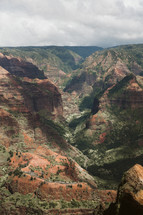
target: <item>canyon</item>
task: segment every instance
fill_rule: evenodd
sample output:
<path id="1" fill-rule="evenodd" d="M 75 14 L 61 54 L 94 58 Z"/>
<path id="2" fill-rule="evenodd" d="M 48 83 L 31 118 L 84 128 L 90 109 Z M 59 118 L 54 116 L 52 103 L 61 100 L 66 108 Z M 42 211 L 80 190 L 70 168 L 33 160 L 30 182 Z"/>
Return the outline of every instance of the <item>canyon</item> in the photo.
<path id="1" fill-rule="evenodd" d="M 135 211 L 138 204 L 142 204 L 138 193 L 134 198 L 134 194 L 126 194 L 126 186 L 134 187 L 138 185 L 138 174 L 142 171 L 142 167 L 138 164 L 142 164 L 143 142 L 143 79 L 142 75 L 143 67 L 142 59 L 143 53 L 143 49 L 142 45 L 133 45 L 114 48 L 97 51 L 85 59 L 85 53 L 82 55 L 74 49 L 70 49 L 62 47 L 48 47 L 42 48 L 38 47 L 12 48 L 1 48 L 0 61 L 0 162 L 0 213 L 9 214 L 33 214 L 111 214 L 109 213 L 124 215 L 125 205 L 131 200 Z M 123 175 L 129 169 L 120 185 L 118 192 L 116 191 Z M 130 177 L 137 177 L 133 185 L 130 185 Z M 138 165 L 130 169 L 136 162 Z M 137 191 L 140 195 L 140 186 Z M 117 210 L 120 204 L 121 210 Z M 127 181 L 127 185 L 124 186 L 125 181 Z M 132 208 L 128 214 L 131 214 Z M 138 213 L 142 210 L 142 206 Z M 109 209 L 106 208 L 110 205 Z"/>

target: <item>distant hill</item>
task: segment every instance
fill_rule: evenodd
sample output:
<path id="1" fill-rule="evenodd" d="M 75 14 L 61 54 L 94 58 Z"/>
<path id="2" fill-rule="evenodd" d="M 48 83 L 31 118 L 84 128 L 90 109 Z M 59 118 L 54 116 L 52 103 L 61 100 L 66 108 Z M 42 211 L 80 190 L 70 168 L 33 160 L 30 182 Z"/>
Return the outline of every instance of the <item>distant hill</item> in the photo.
<path id="1" fill-rule="evenodd" d="M 76 91 L 82 97 L 92 92 L 93 89 L 95 93 L 97 93 L 101 90 L 104 90 L 121 80 L 124 77 L 131 72 L 135 74 L 136 75 L 143 75 L 143 45 L 128 45 L 124 46 L 121 46 L 113 48 L 101 50 L 94 53 L 87 58 L 86 59 L 81 66 L 77 71 L 73 73 L 73 76 L 67 84 L 65 88 L 65 91 L 70 92 Z"/>
<path id="2" fill-rule="evenodd" d="M 1 52 L 5 55 L 10 56 L 19 57 L 28 62 L 32 63 L 38 67 L 39 69 L 44 71 L 45 76 L 49 78 L 55 83 L 59 86 L 65 85 L 65 84 L 69 78 L 70 74 L 72 74 L 72 71 L 77 69 L 80 68 L 81 63 L 85 60 L 83 59 L 88 56 L 94 52 L 102 48 L 97 47 L 69 47 L 53 46 L 49 46 L 37 47 L 32 46 L 28 47 L 6 47 L 0 48 L 0 52 Z"/>
<path id="3" fill-rule="evenodd" d="M 103 50 L 103 48 L 96 46 L 65 46 L 65 48 L 68 48 L 66 49 L 71 50 L 79 55 L 85 59 L 85 58 L 89 56 L 93 53 L 97 51 Z"/>
<path id="4" fill-rule="evenodd" d="M 3 54 L 8 55 L 12 55 L 16 57 L 20 57 L 27 61 L 34 61 L 34 64 L 37 64 L 40 68 L 44 70 L 47 65 L 48 65 L 55 68 L 60 69 L 67 73 L 72 70 L 78 68 L 77 64 L 78 65 L 81 62 L 82 58 L 82 57 L 71 51 L 66 49 L 63 47 L 50 46 L 46 47 L 34 47 L 30 46 L 32 47 L 10 47 L 0 48 L 0 50 Z"/>

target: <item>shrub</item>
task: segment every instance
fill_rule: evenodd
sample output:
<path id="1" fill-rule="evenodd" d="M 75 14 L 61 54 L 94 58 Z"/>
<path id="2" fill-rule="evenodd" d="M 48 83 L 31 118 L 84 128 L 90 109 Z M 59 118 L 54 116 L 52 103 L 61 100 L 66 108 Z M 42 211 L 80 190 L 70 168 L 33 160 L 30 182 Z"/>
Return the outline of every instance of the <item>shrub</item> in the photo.
<path id="1" fill-rule="evenodd" d="M 15 176 L 21 177 L 21 176 L 23 173 L 19 167 L 15 169 L 13 173 Z"/>
<path id="2" fill-rule="evenodd" d="M 13 157 L 13 152 L 11 150 L 9 151 L 10 157 Z"/>
<path id="3" fill-rule="evenodd" d="M 77 186 L 82 188 L 82 184 L 78 184 Z"/>
<path id="4" fill-rule="evenodd" d="M 74 199 L 72 199 L 71 202 L 71 207 L 74 208 L 79 208 L 80 207 L 80 203 Z"/>

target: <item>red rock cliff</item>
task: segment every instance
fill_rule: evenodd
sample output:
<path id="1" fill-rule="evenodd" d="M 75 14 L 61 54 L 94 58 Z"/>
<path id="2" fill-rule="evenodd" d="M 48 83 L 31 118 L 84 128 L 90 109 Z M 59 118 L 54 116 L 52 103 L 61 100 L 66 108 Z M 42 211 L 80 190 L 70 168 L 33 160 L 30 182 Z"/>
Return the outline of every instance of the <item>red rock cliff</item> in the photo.
<path id="1" fill-rule="evenodd" d="M 4 55 L 1 52 L 0 55 L 0 66 L 7 70 L 7 71 L 13 75 L 20 77 L 27 77 L 32 79 L 36 78 L 43 79 L 45 78 L 43 71 L 39 70 L 38 67 L 37 67 L 31 63 L 24 61 L 20 58 L 16 58 Z"/>
<path id="2" fill-rule="evenodd" d="M 142 215 L 143 213 L 143 168 L 141 165 L 137 164 L 134 166 L 125 173 L 119 186 L 117 198 L 116 203 L 111 205 L 107 211 L 106 210 L 105 215 L 128 215 Z"/>

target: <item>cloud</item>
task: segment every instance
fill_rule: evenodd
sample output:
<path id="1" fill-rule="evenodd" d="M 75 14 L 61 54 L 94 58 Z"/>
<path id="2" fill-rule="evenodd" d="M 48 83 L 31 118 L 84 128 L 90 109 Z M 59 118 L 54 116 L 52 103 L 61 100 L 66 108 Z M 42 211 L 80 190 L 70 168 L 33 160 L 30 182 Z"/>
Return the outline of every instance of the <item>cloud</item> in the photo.
<path id="1" fill-rule="evenodd" d="M 0 46 L 17 46 L 40 45 L 96 45 L 106 47 L 122 44 L 135 43 L 143 43 L 143 26 L 142 22 L 143 18 L 143 4 L 141 0 L 99 0 L 44 0 L 0 0 Z"/>

